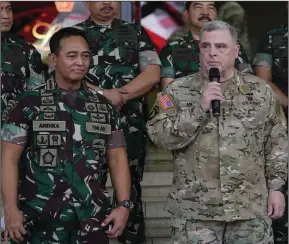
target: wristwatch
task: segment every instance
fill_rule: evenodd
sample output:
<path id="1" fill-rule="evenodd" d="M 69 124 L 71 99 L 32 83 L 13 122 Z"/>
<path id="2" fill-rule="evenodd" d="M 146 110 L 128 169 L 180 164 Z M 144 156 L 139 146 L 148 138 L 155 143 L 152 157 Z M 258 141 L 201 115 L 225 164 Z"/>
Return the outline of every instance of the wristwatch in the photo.
<path id="1" fill-rule="evenodd" d="M 131 211 L 134 206 L 134 204 L 129 200 L 126 200 L 122 201 L 118 201 L 117 203 L 117 207 L 121 207 L 121 206 L 125 208 L 129 211 Z"/>

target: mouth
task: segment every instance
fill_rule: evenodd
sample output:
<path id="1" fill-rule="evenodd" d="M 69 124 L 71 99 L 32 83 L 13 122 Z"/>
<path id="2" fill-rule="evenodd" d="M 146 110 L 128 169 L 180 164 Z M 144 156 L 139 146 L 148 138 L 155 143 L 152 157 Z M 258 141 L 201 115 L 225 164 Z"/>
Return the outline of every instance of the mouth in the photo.
<path id="1" fill-rule="evenodd" d="M 208 17 L 202 17 L 198 19 L 200 22 L 205 22 L 203 23 L 211 22 L 211 19 Z"/>
<path id="2" fill-rule="evenodd" d="M 4 26 L 10 26 L 11 23 L 9 22 L 1 22 L 1 25 Z"/>
<path id="3" fill-rule="evenodd" d="M 112 11 L 113 9 L 114 8 L 108 6 L 103 8 L 102 7 L 101 11 Z"/>
<path id="4" fill-rule="evenodd" d="M 208 65 L 213 66 L 219 66 L 220 64 L 220 62 L 210 61 L 212 62 L 208 62 Z"/>
<path id="5" fill-rule="evenodd" d="M 75 73 L 81 74 L 85 72 L 84 70 L 73 70 L 74 74 Z"/>

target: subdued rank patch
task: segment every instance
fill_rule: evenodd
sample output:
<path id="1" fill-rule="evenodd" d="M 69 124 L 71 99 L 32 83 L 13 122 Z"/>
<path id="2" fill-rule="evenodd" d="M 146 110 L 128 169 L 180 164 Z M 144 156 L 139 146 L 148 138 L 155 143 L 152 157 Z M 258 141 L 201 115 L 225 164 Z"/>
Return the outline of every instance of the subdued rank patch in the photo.
<path id="1" fill-rule="evenodd" d="M 86 111 L 89 112 L 97 112 L 97 108 L 95 103 L 86 102 L 85 105 Z"/>
<path id="2" fill-rule="evenodd" d="M 86 122 L 86 131 L 90 133 L 96 133 L 110 135 L 111 133 L 111 125 L 107 124 L 103 124 L 92 122 Z"/>
<path id="3" fill-rule="evenodd" d="M 41 97 L 41 104 L 44 105 L 53 105 L 54 103 L 54 97 L 52 96 L 44 96 L 46 97 Z"/>
<path id="4" fill-rule="evenodd" d="M 54 120 L 55 118 L 55 113 L 44 113 L 43 115 L 45 120 Z"/>
<path id="5" fill-rule="evenodd" d="M 94 139 L 93 142 L 93 146 L 91 147 L 99 149 L 103 149 L 105 145 L 105 140 L 101 139 Z"/>
<path id="6" fill-rule="evenodd" d="M 65 131 L 66 129 L 66 121 L 33 121 L 33 131 Z"/>
<path id="7" fill-rule="evenodd" d="M 163 110 L 167 110 L 175 107 L 174 103 L 170 96 L 167 94 L 165 94 L 163 95 L 158 98 L 158 102 L 159 104 Z"/>
<path id="8" fill-rule="evenodd" d="M 102 113 L 108 113 L 107 107 L 106 104 L 97 104 L 98 111 Z"/>
<path id="9" fill-rule="evenodd" d="M 52 75 L 51 78 L 47 80 L 46 85 L 46 90 L 53 91 L 51 90 L 55 90 L 55 85 L 54 78 Z"/>
<path id="10" fill-rule="evenodd" d="M 56 112 L 57 108 L 56 110 L 56 106 L 40 106 L 40 111 L 43 112 Z"/>
<path id="11" fill-rule="evenodd" d="M 103 123 L 107 122 L 106 119 L 105 114 L 96 113 L 92 113 L 90 114 L 91 120 L 91 121 Z"/>
<path id="12" fill-rule="evenodd" d="M 40 167 L 56 167 L 57 159 L 57 149 L 40 149 Z"/>
<path id="13" fill-rule="evenodd" d="M 238 87 L 240 92 L 245 95 L 249 93 L 250 91 L 250 90 L 249 86 L 245 83 L 242 84 Z"/>
<path id="14" fill-rule="evenodd" d="M 49 142 L 50 146 L 60 146 L 61 144 L 61 135 L 59 134 L 50 134 L 49 137 Z"/>
<path id="15" fill-rule="evenodd" d="M 94 154 L 94 158 L 93 159 L 97 161 L 98 159 L 99 161 L 100 156 L 99 158 L 100 154 L 99 156 L 100 152 L 98 150 L 94 150 L 93 152 Z"/>
<path id="16" fill-rule="evenodd" d="M 37 139 L 36 143 L 37 147 L 48 146 L 49 144 L 49 142 L 48 135 L 39 134 L 37 135 Z"/>
<path id="17" fill-rule="evenodd" d="M 48 93 L 46 89 L 40 89 L 40 95 L 43 96 L 53 96 L 53 93 L 49 92 Z"/>
<path id="18" fill-rule="evenodd" d="M 89 100 L 93 102 L 99 102 L 99 98 L 98 100 L 97 96 L 89 96 Z"/>

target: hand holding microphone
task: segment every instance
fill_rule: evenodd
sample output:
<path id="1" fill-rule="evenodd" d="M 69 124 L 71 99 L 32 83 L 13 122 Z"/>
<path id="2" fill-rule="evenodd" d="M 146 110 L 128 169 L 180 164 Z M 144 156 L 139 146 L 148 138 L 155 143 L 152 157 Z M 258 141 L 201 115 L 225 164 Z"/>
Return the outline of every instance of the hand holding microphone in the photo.
<path id="1" fill-rule="evenodd" d="M 214 116 L 217 117 L 220 115 L 220 101 L 224 101 L 225 99 L 222 94 L 222 93 L 219 82 L 220 80 L 220 74 L 218 68 L 211 68 L 209 71 L 209 78 L 211 82 L 207 85 L 203 91 L 201 99 L 201 105 L 202 109 L 206 112 L 210 110 L 211 106 L 212 107 L 212 111 Z"/>

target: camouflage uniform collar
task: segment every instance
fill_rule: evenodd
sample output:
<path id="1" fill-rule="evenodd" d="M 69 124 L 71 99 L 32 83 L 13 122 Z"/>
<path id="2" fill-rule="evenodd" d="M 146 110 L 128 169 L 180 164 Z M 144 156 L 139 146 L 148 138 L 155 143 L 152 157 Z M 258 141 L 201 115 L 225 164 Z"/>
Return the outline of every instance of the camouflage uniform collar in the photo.
<path id="1" fill-rule="evenodd" d="M 91 16 L 89 16 L 87 20 L 85 22 L 86 25 L 89 26 L 93 26 L 99 28 L 112 28 L 112 27 L 114 24 L 118 19 L 115 16 L 109 25 L 102 25 L 97 23 L 92 20 Z"/>
<path id="2" fill-rule="evenodd" d="M 202 94 L 204 87 L 204 86 L 208 84 L 210 82 L 208 77 L 205 77 L 201 70 L 199 72 L 195 74 L 195 80 L 192 82 L 191 89 L 199 89 Z M 229 85 L 227 86 L 226 90 L 230 89 L 231 90 L 242 85 L 243 84 L 243 80 L 241 78 L 240 72 L 234 68 L 234 76 L 230 79 L 231 81 Z"/>
<path id="3" fill-rule="evenodd" d="M 58 85 L 55 78 L 55 72 L 52 72 L 50 76 L 46 81 L 45 90 L 48 92 L 56 93 L 57 94 L 62 92 L 62 90 Z M 83 79 L 81 82 L 80 88 L 76 90 L 78 90 L 78 92 L 84 91 L 87 91 L 85 84 L 84 86 L 85 81 Z"/>
<path id="4" fill-rule="evenodd" d="M 186 40 L 187 44 L 192 44 L 197 45 L 199 41 L 200 40 L 196 40 L 194 39 L 191 31 L 188 31 L 188 32 L 185 37 L 185 42 Z"/>

